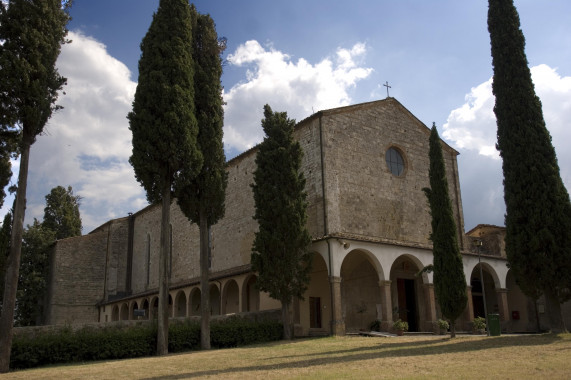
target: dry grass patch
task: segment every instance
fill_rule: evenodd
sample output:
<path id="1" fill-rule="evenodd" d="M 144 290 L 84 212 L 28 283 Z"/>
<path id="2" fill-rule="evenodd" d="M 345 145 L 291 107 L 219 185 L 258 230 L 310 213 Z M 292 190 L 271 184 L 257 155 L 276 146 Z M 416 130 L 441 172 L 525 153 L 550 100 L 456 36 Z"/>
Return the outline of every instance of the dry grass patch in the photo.
<path id="1" fill-rule="evenodd" d="M 436 378 L 440 379 L 477 378 L 492 378 L 510 379 L 533 378 L 568 379 L 571 373 L 571 334 L 554 335 L 528 335 L 495 337 L 471 336 L 461 336 L 453 340 L 437 336 L 384 338 L 348 337 L 333 337 L 272 343 L 241 348 L 195 352 L 158 357 L 58 366 L 16 372 L 0 375 L 0 379 L 26 379 L 33 378 L 66 380 L 77 379 L 185 379 L 194 378 L 254 379 L 325 378 L 346 379 L 369 378 Z"/>

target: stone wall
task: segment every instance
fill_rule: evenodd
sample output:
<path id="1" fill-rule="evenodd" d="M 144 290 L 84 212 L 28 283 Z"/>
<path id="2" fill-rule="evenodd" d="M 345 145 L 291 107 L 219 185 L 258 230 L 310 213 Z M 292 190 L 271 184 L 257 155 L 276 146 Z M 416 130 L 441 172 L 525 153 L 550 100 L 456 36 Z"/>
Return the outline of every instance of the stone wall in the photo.
<path id="1" fill-rule="evenodd" d="M 345 234 L 357 237 L 378 238 L 404 243 L 430 245 L 431 220 L 428 203 L 422 189 L 429 186 L 428 170 L 429 166 L 429 129 L 411 114 L 394 99 L 390 99 L 341 108 L 322 112 L 320 117 L 323 130 L 328 229 L 330 234 Z M 456 162 L 457 152 L 443 143 L 443 150 L 451 199 L 460 242 L 463 242 L 463 220 Z M 385 153 L 391 147 L 397 148 L 405 160 L 405 173 L 398 177 L 391 173 L 385 161 Z"/>
<path id="2" fill-rule="evenodd" d="M 55 245 L 50 257 L 50 278 L 48 282 L 48 291 L 45 320 L 45 324 L 57 324 L 93 322 L 98 320 L 98 309 L 96 305 L 102 300 L 105 284 L 107 236 L 108 232 L 105 228 L 96 233 L 79 237 L 70 238 L 58 241 Z"/>

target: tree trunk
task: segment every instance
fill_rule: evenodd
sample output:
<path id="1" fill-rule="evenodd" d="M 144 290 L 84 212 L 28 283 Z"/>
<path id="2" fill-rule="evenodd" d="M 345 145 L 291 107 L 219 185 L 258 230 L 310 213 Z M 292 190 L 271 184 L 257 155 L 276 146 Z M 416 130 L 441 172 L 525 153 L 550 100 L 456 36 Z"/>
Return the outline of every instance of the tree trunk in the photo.
<path id="1" fill-rule="evenodd" d="M 533 301 L 535 314 L 536 324 L 537 333 L 540 333 L 541 331 L 540 320 L 538 307 L 537 303 L 537 299 L 534 299 Z"/>
<path id="2" fill-rule="evenodd" d="M 562 333 L 566 331 L 563 318 L 561 305 L 557 293 L 550 289 L 545 289 L 544 293 L 546 304 L 546 308 L 549 326 L 552 333 Z"/>
<path id="3" fill-rule="evenodd" d="M 284 339 L 287 340 L 292 340 L 292 326 L 290 318 L 289 307 L 290 303 L 288 302 L 282 301 L 282 319 L 284 331 Z"/>
<path id="4" fill-rule="evenodd" d="M 455 326 L 456 320 L 450 320 L 450 332 L 451 338 L 455 338 L 456 337 Z"/>
<path id="5" fill-rule="evenodd" d="M 11 235 L 11 240 L 10 253 L 7 259 L 7 263 L 5 277 L 5 285 L 3 299 L 2 313 L 0 319 L 0 373 L 8 372 L 9 368 L 13 333 L 14 316 L 16 300 L 21 253 L 24 217 L 25 219 L 27 181 L 30 149 L 32 145 L 24 140 L 21 153 L 19 173 Z"/>
<path id="6" fill-rule="evenodd" d="M 201 272 L 200 276 L 201 294 L 201 348 L 208 351 L 211 347 L 210 342 L 210 311 L 209 270 L 209 237 L 206 213 L 202 208 L 199 212 L 200 226 L 199 225 L 200 236 L 200 268 Z"/>
<path id="7" fill-rule="evenodd" d="M 168 347 L 169 305 L 168 301 L 169 291 L 169 284 L 168 267 L 170 255 L 170 216 L 171 194 L 171 186 L 169 181 L 165 181 L 162 197 L 161 231 L 160 244 L 159 269 L 159 301 L 158 320 L 157 343 L 157 355 L 161 356 L 168 354 Z"/>

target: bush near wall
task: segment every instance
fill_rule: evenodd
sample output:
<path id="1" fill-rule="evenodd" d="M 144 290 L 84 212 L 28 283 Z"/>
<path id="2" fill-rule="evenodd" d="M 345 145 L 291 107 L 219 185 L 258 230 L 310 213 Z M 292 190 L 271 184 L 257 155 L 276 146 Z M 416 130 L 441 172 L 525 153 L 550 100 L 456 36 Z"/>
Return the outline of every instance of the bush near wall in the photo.
<path id="1" fill-rule="evenodd" d="M 63 363 L 132 358 L 150 356 L 156 354 L 156 344 L 157 328 L 156 322 L 131 326 L 115 326 L 98 329 L 87 327 L 74 331 L 69 326 L 59 330 L 32 334 L 22 334 L 14 337 L 11 356 L 11 369 L 21 369 Z M 268 320 L 256 322 L 236 317 L 220 321 L 213 321 L 211 325 L 211 346 L 217 348 L 233 347 L 282 339 L 283 328 L 280 322 Z M 195 321 L 186 320 L 184 321 L 171 323 L 169 327 L 169 352 L 173 353 L 200 349 L 200 323 Z"/>

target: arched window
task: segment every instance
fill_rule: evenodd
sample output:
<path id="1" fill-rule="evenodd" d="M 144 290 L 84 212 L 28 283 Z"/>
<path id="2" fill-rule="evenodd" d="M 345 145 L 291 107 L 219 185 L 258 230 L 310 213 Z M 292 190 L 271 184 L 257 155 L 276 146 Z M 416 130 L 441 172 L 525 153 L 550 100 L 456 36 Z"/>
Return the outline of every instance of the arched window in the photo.
<path id="1" fill-rule="evenodd" d="M 387 150 L 385 157 L 387 165 L 391 173 L 396 176 L 401 176 L 404 172 L 405 166 L 405 162 L 402 155 L 400 151 L 393 147 L 392 147 Z"/>

